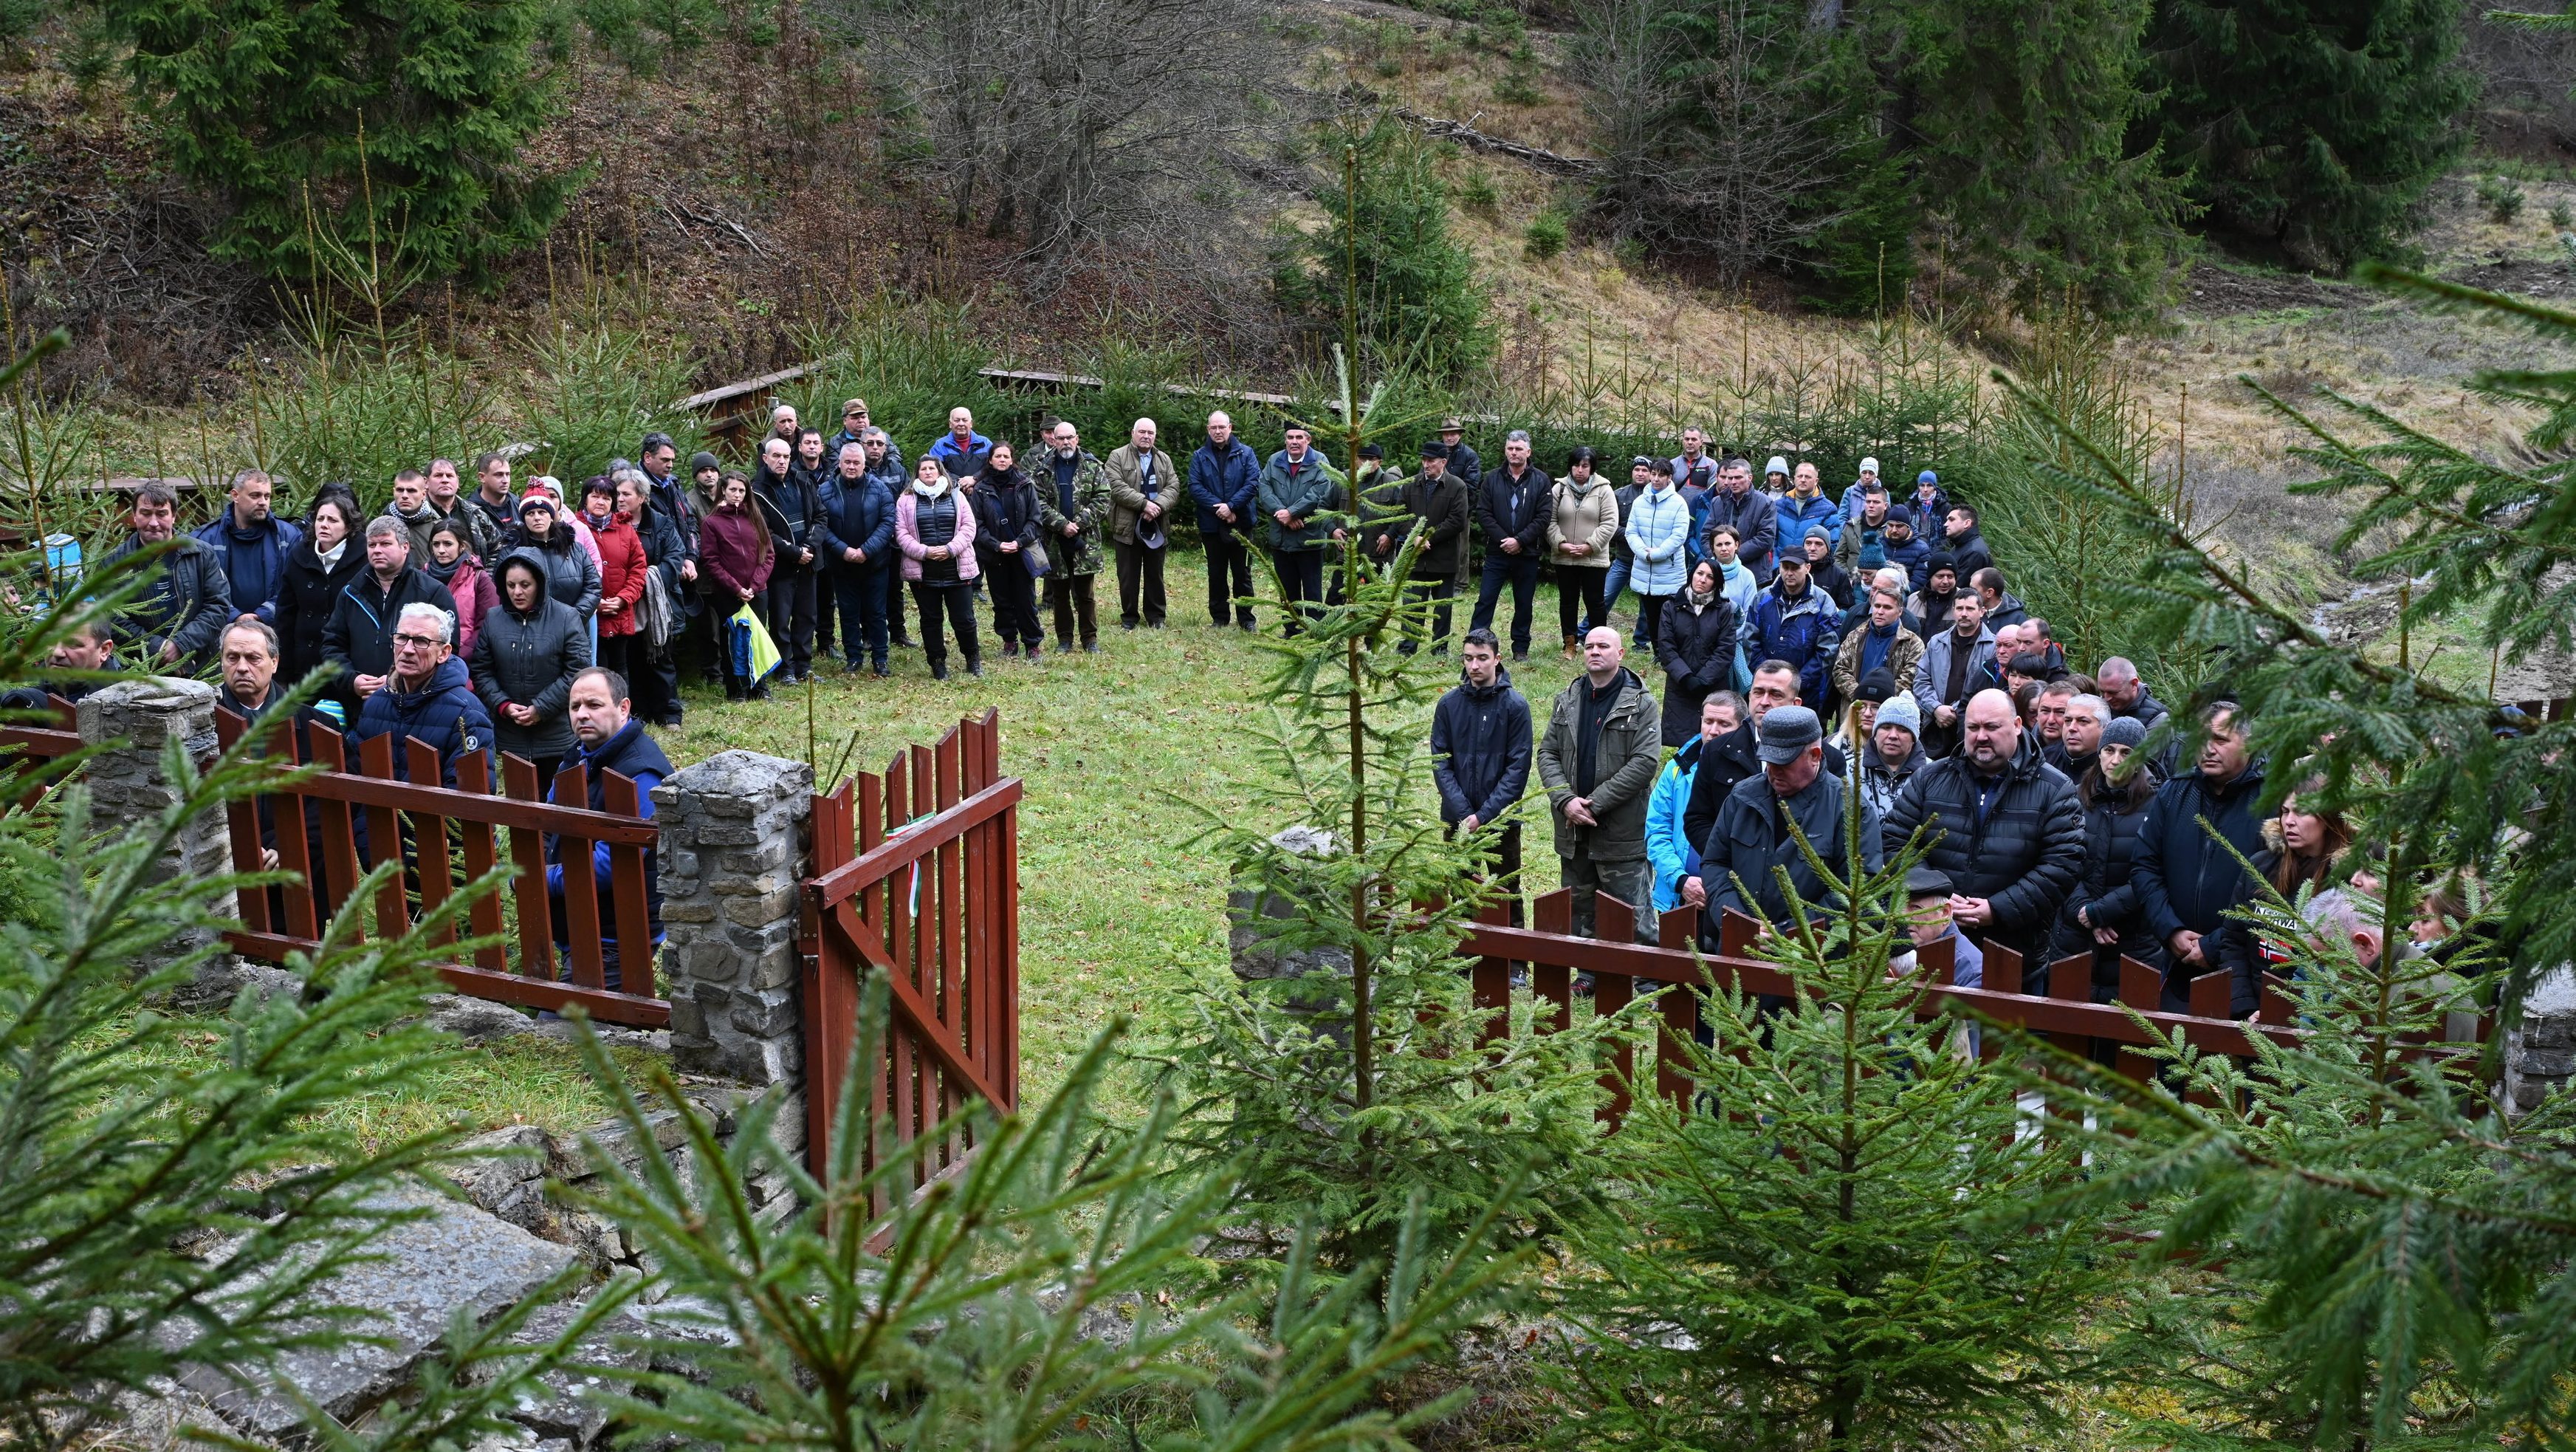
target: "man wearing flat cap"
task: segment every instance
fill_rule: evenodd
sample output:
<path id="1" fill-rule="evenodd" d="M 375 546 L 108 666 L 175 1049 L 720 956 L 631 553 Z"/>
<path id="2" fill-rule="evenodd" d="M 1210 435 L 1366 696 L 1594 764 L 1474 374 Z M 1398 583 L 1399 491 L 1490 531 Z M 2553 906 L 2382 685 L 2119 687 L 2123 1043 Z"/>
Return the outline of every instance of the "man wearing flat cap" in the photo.
<path id="1" fill-rule="evenodd" d="M 1883 864 L 1878 820 L 1864 800 L 1859 840 L 1846 842 L 1846 782 L 1826 769 L 1823 731 L 1815 711 L 1800 705 L 1782 705 L 1768 710 L 1757 727 L 1762 773 L 1741 780 L 1725 797 L 1702 850 L 1700 876 L 1706 895 L 1702 926 L 1703 947 L 1715 946 L 1725 909 L 1752 916 L 1774 931 L 1785 931 L 1801 919 L 1829 915 L 1840 902 L 1816 875 L 1797 841 L 1801 833 L 1826 861 L 1841 864 L 1840 871 L 1876 872 Z M 1794 905 L 1784 893 L 1777 869 L 1785 868 L 1797 900 Z M 1853 851 L 1857 850 L 1861 866 L 1852 868 Z"/>

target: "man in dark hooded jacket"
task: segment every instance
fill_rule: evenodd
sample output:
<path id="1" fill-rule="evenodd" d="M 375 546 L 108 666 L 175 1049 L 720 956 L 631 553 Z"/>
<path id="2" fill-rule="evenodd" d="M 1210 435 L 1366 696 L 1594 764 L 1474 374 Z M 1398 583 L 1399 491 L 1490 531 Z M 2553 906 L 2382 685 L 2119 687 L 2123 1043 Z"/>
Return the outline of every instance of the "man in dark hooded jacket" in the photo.
<path id="1" fill-rule="evenodd" d="M 422 601 L 401 606 L 392 630 L 393 664 L 382 688 L 368 695 L 347 741 L 353 760 L 366 740 L 380 736 L 392 736 L 395 779 L 411 782 L 408 741 L 418 739 L 434 749 L 440 766 L 440 781 L 421 785 L 457 786 L 457 763 L 470 752 L 489 754 L 494 736 L 492 719 L 473 689 L 467 666 L 453 657 L 454 611 Z"/>
<path id="2" fill-rule="evenodd" d="M 1501 664 L 1499 639 L 1487 629 L 1470 631 L 1461 644 L 1462 681 L 1437 703 L 1431 733 L 1434 781 L 1440 793 L 1442 820 L 1453 832 L 1473 834 L 1497 822 L 1525 793 L 1533 763 L 1530 707 Z M 1492 857 L 1514 899 L 1514 921 L 1518 921 L 1517 885 L 1520 868 L 1521 823 L 1507 820 L 1497 834 Z"/>
<path id="3" fill-rule="evenodd" d="M 649 821 L 654 815 L 653 790 L 673 772 L 670 761 L 633 713 L 626 682 L 610 669 L 593 666 L 575 677 L 568 708 L 578 746 L 562 765 L 584 767 L 586 800 L 577 804 L 595 812 L 606 812 L 607 775 L 612 771 L 634 783 L 641 817 Z M 593 843 L 586 862 L 564 863 L 559 841 L 550 845 L 546 879 L 557 947 L 568 943 L 565 885 L 566 871 L 586 871 L 592 876 L 602 908 L 604 985 L 614 991 L 623 991 L 622 953 L 641 946 L 622 941 L 613 912 L 613 851 L 608 843 Z M 641 852 L 650 943 L 660 945 L 664 935 L 656 848 L 647 847 Z"/>

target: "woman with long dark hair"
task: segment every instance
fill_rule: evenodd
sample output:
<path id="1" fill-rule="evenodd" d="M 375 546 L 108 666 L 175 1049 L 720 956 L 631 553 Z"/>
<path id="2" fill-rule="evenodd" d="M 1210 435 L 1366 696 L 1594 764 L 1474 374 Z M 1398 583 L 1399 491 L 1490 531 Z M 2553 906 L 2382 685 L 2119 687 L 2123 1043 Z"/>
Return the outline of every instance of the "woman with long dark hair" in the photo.
<path id="1" fill-rule="evenodd" d="M 280 679 L 292 683 L 325 664 L 324 634 L 342 592 L 367 566 L 364 544 L 353 537 L 361 516 L 352 495 L 327 489 L 313 506 L 304 537 L 288 554 L 279 593 L 276 624 L 281 644 Z"/>
<path id="2" fill-rule="evenodd" d="M 2086 850 L 2079 883 L 2062 906 L 2054 928 L 2053 955 L 2058 958 L 2091 956 L 2091 1000 L 2104 1004 L 2117 1000 L 2123 955 L 2161 969 L 2167 954 L 2149 924 L 2132 875 L 2146 813 L 2159 783 L 2146 758 L 2134 753 L 2145 732 L 2136 721 L 2123 718 L 2105 722 L 2100 751 L 2076 782 L 2076 796 L 2083 815 Z M 2075 708 L 2108 712 L 2096 697 Z"/>
<path id="3" fill-rule="evenodd" d="M 767 684 L 753 681 L 736 668 L 731 647 L 731 628 L 723 623 L 747 604 L 759 616 L 772 573 L 775 550 L 763 512 L 754 503 L 749 479 L 738 471 L 725 471 L 716 485 L 708 511 L 700 518 L 700 559 L 711 580 L 709 608 L 717 614 L 716 635 L 729 699 L 768 699 Z"/>
<path id="4" fill-rule="evenodd" d="M 1027 567 L 1027 550 L 1038 538 L 1038 494 L 1027 472 L 1017 467 L 1014 447 L 996 440 L 969 496 L 976 518 L 975 548 L 982 576 L 993 600 L 994 628 L 1005 656 L 1019 656 L 1024 644 L 1028 659 L 1042 656 L 1042 635 L 1037 615 L 1036 582 Z"/>

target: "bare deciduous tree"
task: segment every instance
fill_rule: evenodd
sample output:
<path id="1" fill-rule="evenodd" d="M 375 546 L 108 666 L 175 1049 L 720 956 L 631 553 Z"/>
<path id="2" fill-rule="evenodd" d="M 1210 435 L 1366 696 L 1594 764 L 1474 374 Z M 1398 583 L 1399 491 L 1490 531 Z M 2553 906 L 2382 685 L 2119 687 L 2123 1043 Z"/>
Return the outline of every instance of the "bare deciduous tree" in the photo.
<path id="1" fill-rule="evenodd" d="M 900 94 L 926 131 L 927 163 L 942 180 L 957 223 L 1021 242 L 1020 258 L 1042 292 L 1087 269 L 1164 274 L 1255 265 L 1262 197 L 1244 176 L 1274 155 L 1294 115 L 1277 80 L 1289 72 L 1259 0 L 835 0 L 881 80 Z"/>
<path id="2" fill-rule="evenodd" d="M 1595 211 L 1614 237 L 1709 255 L 1731 283 L 1758 266 L 1786 260 L 1801 241 L 1840 217 L 1816 196 L 1836 175 L 1834 163 L 1853 143 L 1848 112 L 1814 104 L 1830 62 L 1831 26 L 1818 24 L 1815 7 L 1754 0 L 1581 0 L 1575 60 L 1603 149 L 1605 172 L 1595 195 Z"/>

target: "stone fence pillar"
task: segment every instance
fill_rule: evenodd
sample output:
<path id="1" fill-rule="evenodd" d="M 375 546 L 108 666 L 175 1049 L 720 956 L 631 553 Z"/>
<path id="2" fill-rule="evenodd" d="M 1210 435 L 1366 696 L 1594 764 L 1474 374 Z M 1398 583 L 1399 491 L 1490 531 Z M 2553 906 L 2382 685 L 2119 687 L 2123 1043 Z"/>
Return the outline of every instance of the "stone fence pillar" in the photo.
<path id="1" fill-rule="evenodd" d="M 810 859 L 812 769 L 807 764 L 735 749 L 675 772 L 653 793 L 661 840 L 658 857 L 666 938 L 661 958 L 672 1008 L 672 1049 L 678 1067 L 761 1087 L 780 1085 L 802 1092 L 803 1030 L 799 1001 L 798 896 Z M 802 1123 L 802 1108 L 789 1107 L 783 1117 Z"/>
<path id="2" fill-rule="evenodd" d="M 77 704 L 77 729 L 84 746 L 98 748 L 85 765 L 94 834 L 117 835 L 150 831 L 182 794 L 163 768 L 167 744 L 176 739 L 194 760 L 204 761 L 217 753 L 214 686 L 171 676 L 113 682 L 87 696 Z M 154 880 L 165 882 L 208 881 L 231 871 L 228 823 L 220 810 L 197 815 L 163 855 Z M 215 927 L 199 927 L 173 938 L 160 948 L 136 957 L 137 974 L 148 974 L 200 951 L 219 937 Z M 227 997 L 236 980 L 229 953 L 200 966 L 195 987 L 199 996 Z M 228 891 L 207 906 L 220 917 L 238 917 L 237 903 Z"/>

